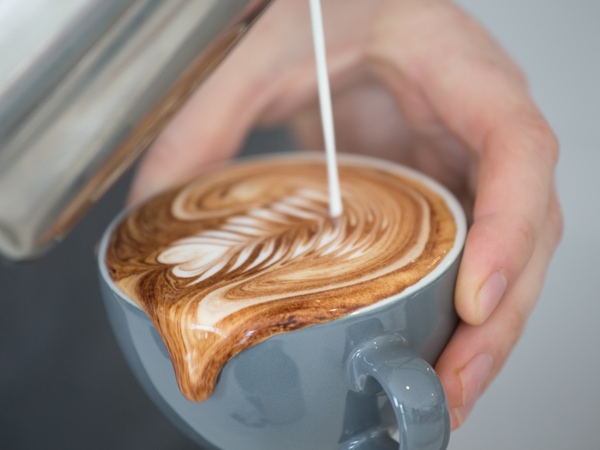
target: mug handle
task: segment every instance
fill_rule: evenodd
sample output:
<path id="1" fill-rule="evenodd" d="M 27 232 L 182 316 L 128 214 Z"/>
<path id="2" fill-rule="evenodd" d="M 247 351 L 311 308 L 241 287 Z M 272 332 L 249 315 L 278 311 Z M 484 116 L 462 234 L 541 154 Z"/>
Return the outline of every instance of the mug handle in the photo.
<path id="1" fill-rule="evenodd" d="M 440 381 L 430 364 L 417 355 L 409 346 L 405 339 L 397 335 L 384 335 L 361 344 L 351 355 L 348 366 L 351 389 L 359 394 L 373 396 L 384 390 L 395 413 L 399 434 L 399 444 L 386 433 L 384 438 L 381 432 L 363 432 L 351 440 L 353 449 L 372 449 L 427 450 L 443 450 L 447 448 L 450 435 L 450 420 L 449 411 L 444 391 Z"/>

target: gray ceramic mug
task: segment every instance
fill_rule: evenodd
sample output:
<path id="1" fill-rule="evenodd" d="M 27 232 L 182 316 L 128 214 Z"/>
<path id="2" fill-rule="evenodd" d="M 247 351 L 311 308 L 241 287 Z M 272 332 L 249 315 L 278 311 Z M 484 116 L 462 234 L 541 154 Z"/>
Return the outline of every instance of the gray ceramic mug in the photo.
<path id="1" fill-rule="evenodd" d="M 466 232 L 466 221 L 460 205 L 445 188 L 417 173 L 410 171 L 411 176 L 416 177 L 441 195 L 453 213 L 457 227 L 454 246 L 437 267 L 416 284 L 395 296 L 331 322 L 272 337 L 234 357 L 222 370 L 215 392 L 208 400 L 197 404 L 188 400 L 180 393 L 166 348 L 149 318 L 133 301 L 125 296 L 111 280 L 104 262 L 108 238 L 121 217 L 117 217 L 103 237 L 98 255 L 101 287 L 109 319 L 129 365 L 147 393 L 168 417 L 203 448 L 226 450 L 367 450 L 386 449 L 415 450 L 439 450 L 447 448 L 450 432 L 449 411 L 442 386 L 432 367 L 456 328 L 458 320 L 454 307 L 454 288 Z"/>

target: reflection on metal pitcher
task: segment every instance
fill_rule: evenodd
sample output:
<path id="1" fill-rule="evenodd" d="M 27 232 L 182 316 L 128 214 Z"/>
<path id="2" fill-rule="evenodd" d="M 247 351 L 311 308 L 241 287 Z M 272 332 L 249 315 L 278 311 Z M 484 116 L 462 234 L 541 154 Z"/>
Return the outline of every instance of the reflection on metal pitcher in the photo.
<path id="1" fill-rule="evenodd" d="M 0 255 L 15 261 L 33 258 L 68 231 L 77 220 L 136 159 L 211 70 L 217 65 L 270 2 L 266 0 L 76 0 L 57 6 L 55 2 L 31 0 L 7 2 L 0 10 L 0 50 L 3 56 L 0 66 Z"/>

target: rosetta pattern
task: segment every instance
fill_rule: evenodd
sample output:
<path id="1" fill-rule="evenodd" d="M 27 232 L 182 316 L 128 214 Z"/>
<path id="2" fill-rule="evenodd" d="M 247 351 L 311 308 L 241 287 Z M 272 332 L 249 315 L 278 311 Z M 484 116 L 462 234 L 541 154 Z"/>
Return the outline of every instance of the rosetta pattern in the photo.
<path id="1" fill-rule="evenodd" d="M 170 267 L 173 277 L 191 280 L 187 287 L 203 283 L 202 296 L 195 319 L 197 325 L 210 326 L 241 309 L 262 303 L 285 300 L 291 297 L 326 291 L 350 285 L 359 285 L 400 269 L 418 258 L 425 248 L 429 236 L 429 205 L 422 196 L 403 185 L 392 186 L 367 178 L 347 175 L 342 185 L 345 213 L 333 221 L 328 216 L 328 198 L 322 178 L 300 173 L 286 179 L 279 195 L 273 194 L 267 203 L 259 186 L 270 186 L 269 173 L 258 172 L 242 179 L 238 187 L 235 179 L 225 181 L 227 195 L 205 192 L 191 201 L 189 190 L 183 191 L 174 203 L 173 216 L 180 220 L 210 221 L 218 218 L 218 225 L 177 241 L 158 256 L 158 261 Z M 197 207 L 200 203 L 212 205 L 206 212 Z M 222 209 L 214 198 L 221 198 Z M 271 182 L 282 184 L 278 177 Z M 237 213 L 230 217 L 233 207 Z M 254 189 L 255 195 L 246 195 Z M 236 191 L 246 193 L 237 196 Z"/>
<path id="2" fill-rule="evenodd" d="M 454 244 L 455 228 L 449 210 L 438 196 L 420 184 L 389 170 L 341 161 L 339 166 L 344 212 L 340 218 L 329 218 L 325 164 L 322 160 L 298 158 L 241 164 L 208 174 L 178 191 L 160 196 L 132 213 L 116 230 L 107 257 L 114 279 L 122 290 L 140 304 L 156 325 L 170 353 L 181 390 L 191 400 L 203 400 L 211 394 L 222 366 L 240 351 L 273 335 L 336 319 L 400 292 L 420 279 L 434 268 Z"/>

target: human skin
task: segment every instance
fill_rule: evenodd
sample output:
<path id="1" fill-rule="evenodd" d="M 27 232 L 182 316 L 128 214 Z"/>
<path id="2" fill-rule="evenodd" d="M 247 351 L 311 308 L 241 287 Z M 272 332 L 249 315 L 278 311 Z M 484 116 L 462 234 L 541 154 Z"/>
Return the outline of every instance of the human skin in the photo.
<path id="1" fill-rule="evenodd" d="M 549 263 L 562 234 L 562 216 L 556 192 L 554 174 L 559 152 L 558 141 L 530 95 L 524 74 L 481 26 L 455 5 L 444 0 L 322 0 L 337 146 L 340 151 L 370 154 L 412 166 L 436 178 L 455 193 L 466 210 L 470 224 L 456 288 L 455 304 L 462 321 L 435 367 L 447 395 L 453 430 L 463 424 L 476 402 L 501 369 L 518 340 L 537 301 Z M 144 158 L 135 177 L 129 199 L 133 202 L 195 175 L 208 164 L 234 156 L 254 126 L 289 125 L 302 148 L 323 149 L 308 3 L 295 0 L 277 0 L 229 57 L 222 63 L 157 139 Z"/>

